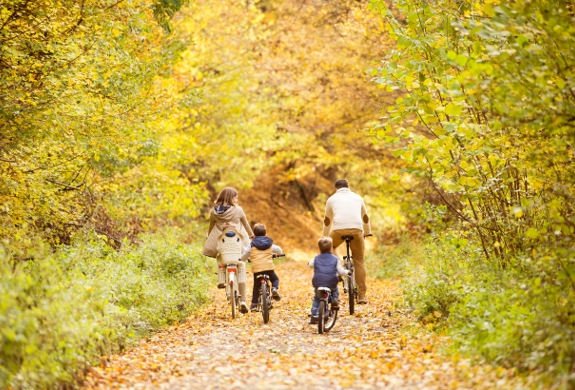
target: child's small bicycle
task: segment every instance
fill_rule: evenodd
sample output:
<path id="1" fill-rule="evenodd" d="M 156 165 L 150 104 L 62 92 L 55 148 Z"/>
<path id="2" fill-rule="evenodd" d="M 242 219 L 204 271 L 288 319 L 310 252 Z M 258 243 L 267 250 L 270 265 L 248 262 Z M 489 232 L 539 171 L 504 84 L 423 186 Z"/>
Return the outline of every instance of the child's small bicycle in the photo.
<path id="1" fill-rule="evenodd" d="M 270 319 L 270 311 L 273 307 L 271 289 L 272 288 L 269 276 L 263 273 L 259 273 L 255 275 L 258 284 L 260 282 L 260 293 L 258 299 L 257 307 L 257 311 L 262 312 L 263 322 L 268 323 Z M 273 254 L 273 258 L 281 257 L 285 256 L 285 254 Z"/>
<path id="2" fill-rule="evenodd" d="M 318 333 L 321 334 L 329 332 L 334 326 L 336 321 L 339 308 L 336 302 L 332 299 L 331 289 L 327 287 L 318 287 L 316 293 L 319 300 L 318 319 Z"/>

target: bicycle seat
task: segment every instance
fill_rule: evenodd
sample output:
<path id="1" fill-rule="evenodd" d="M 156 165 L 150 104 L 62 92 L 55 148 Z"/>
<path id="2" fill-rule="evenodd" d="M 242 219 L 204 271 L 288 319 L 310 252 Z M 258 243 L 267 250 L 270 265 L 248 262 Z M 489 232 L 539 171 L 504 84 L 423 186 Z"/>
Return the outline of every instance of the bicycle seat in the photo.
<path id="1" fill-rule="evenodd" d="M 318 290 L 321 291 L 328 291 L 326 292 L 331 293 L 331 289 L 327 287 L 319 287 Z"/>
<path id="2" fill-rule="evenodd" d="M 341 239 L 345 241 L 349 241 L 353 240 L 354 237 L 352 236 L 347 235 L 345 236 L 340 237 L 343 238 Z"/>
<path id="3" fill-rule="evenodd" d="M 269 276 L 265 274 L 256 274 L 255 277 L 256 278 L 258 279 L 264 277 L 262 278 L 269 279 Z"/>

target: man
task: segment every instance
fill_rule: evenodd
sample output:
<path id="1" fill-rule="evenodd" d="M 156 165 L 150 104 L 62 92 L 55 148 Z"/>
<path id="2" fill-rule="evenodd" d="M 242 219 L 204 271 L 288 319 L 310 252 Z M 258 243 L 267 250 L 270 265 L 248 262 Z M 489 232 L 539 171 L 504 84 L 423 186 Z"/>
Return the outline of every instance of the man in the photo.
<path id="1" fill-rule="evenodd" d="M 364 237 L 371 234 L 370 223 L 366 207 L 361 197 L 349 189 L 348 181 L 344 179 L 340 179 L 335 182 L 336 193 L 327 200 L 326 205 L 323 230 L 323 235 L 331 237 L 333 241 L 333 245 L 334 249 L 343 243 L 342 236 L 353 236 L 354 238 L 350 243 L 350 247 L 355 268 L 356 280 L 358 288 L 358 304 L 367 304 L 366 295 L 367 288 L 366 283 L 366 270 L 364 262 Z"/>

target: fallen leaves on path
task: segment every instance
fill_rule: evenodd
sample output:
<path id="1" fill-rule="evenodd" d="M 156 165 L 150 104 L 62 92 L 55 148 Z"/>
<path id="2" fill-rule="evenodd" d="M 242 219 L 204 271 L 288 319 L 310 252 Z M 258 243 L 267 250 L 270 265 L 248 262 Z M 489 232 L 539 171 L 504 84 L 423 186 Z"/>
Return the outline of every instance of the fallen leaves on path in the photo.
<path id="1" fill-rule="evenodd" d="M 328 334 L 318 335 L 316 326 L 307 324 L 313 291 L 310 283 L 312 272 L 304 262 L 288 262 L 278 266 L 276 271 L 281 280 L 280 291 L 283 299 L 273 305 L 270 324 L 263 324 L 261 313 L 249 313 L 232 320 L 230 308 L 222 290 L 214 290 L 214 302 L 191 315 L 185 322 L 161 332 L 122 355 L 107 357 L 100 366 L 91 369 L 85 381 L 86 389 L 168 389 L 172 390 L 197 389 L 378 389 L 472 389 L 521 388 L 520 382 L 507 371 L 488 366 L 472 365 L 467 361 L 454 362 L 436 351 L 446 339 L 420 332 L 414 336 L 402 331 L 413 319 L 392 310 L 392 298 L 400 292 L 396 282 L 369 280 L 368 305 L 356 306 L 356 313 L 351 317 L 347 308 L 347 295 L 340 294 L 341 308 L 335 327 Z M 251 298 L 251 279 L 247 289 Z"/>

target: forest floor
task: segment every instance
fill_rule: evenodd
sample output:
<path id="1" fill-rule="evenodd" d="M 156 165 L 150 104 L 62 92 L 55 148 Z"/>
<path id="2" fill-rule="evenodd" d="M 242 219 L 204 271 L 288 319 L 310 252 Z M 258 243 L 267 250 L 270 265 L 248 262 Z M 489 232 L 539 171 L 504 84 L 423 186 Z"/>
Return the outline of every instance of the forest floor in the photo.
<path id="1" fill-rule="evenodd" d="M 186 321 L 158 333 L 121 355 L 104 357 L 100 366 L 91 368 L 85 380 L 85 389 L 277 389 L 474 389 L 514 389 L 525 388 L 513 372 L 463 360 L 455 360 L 440 353 L 441 348 L 449 341 L 445 338 L 418 330 L 414 318 L 393 309 L 393 300 L 399 293 L 397 282 L 369 280 L 368 304 L 358 306 L 354 315 L 349 315 L 346 295 L 341 295 L 341 308 L 337 322 L 330 332 L 322 335 L 318 334 L 316 325 L 309 325 L 309 312 L 313 290 L 310 283 L 312 272 L 303 261 L 286 261 L 278 265 L 276 271 L 281 280 L 280 290 L 283 300 L 274 304 L 269 324 L 263 324 L 261 313 L 241 314 L 233 320 L 223 290 L 213 289 L 214 301 L 188 317 Z M 248 276 L 248 294 L 251 298 L 251 272 Z"/>

